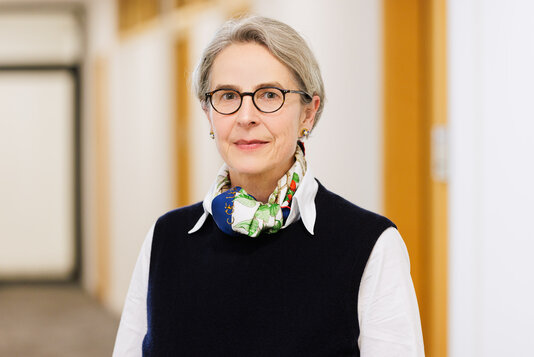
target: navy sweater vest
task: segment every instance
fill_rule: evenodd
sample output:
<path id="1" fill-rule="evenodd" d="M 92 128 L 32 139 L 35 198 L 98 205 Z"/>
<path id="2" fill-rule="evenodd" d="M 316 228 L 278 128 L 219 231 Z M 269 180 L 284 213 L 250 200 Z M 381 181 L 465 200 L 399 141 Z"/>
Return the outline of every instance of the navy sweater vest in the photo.
<path id="1" fill-rule="evenodd" d="M 143 356 L 154 356 L 359 356 L 357 341 L 359 334 L 357 300 L 360 281 L 367 261 L 377 239 L 384 230 L 395 225 L 385 218 L 358 207 L 327 190 L 320 184 L 316 199 L 317 217 L 313 237 L 305 228 L 300 220 L 273 235 L 262 235 L 257 238 L 228 236 L 220 231 L 210 216 L 200 230 L 190 236 L 187 232 L 204 212 L 201 203 L 169 212 L 160 218 L 155 226 L 151 256 L 147 302 L 148 314 L 148 330 L 143 342 Z"/>

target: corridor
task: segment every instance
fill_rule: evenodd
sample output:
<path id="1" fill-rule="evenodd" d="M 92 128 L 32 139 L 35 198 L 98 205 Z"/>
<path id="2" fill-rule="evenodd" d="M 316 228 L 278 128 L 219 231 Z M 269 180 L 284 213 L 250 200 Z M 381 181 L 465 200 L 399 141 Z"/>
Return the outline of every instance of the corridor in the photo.
<path id="1" fill-rule="evenodd" d="M 51 357 L 76 356 L 80 357 L 111 356 L 118 320 L 109 313 L 77 286 L 66 284 L 64 285 L 0 285 L 0 356 L 19 357 Z"/>

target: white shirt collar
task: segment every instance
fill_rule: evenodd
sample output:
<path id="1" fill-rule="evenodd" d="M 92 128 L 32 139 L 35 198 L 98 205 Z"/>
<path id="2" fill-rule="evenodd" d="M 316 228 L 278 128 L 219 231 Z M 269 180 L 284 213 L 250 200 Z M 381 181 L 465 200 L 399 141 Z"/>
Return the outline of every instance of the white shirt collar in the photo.
<path id="1" fill-rule="evenodd" d="M 308 163 L 306 172 L 292 200 L 290 213 L 282 229 L 301 218 L 304 225 L 310 234 L 314 235 L 314 226 L 316 218 L 315 196 L 316 196 L 318 189 L 318 184 L 314 177 L 309 165 Z M 215 181 L 206 195 L 203 201 L 204 212 L 194 226 L 188 233 L 191 234 L 196 232 L 202 227 L 211 211 L 211 204 L 216 186 L 216 181 Z M 220 169 L 218 174 L 227 169 L 225 163 Z"/>

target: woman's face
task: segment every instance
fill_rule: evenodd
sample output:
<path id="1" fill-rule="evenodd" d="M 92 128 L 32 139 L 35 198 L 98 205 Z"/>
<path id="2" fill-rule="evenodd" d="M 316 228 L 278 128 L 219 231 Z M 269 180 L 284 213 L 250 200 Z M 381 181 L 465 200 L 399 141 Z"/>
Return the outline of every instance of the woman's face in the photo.
<path id="1" fill-rule="evenodd" d="M 281 109 L 272 113 L 261 113 L 254 105 L 250 96 L 245 96 L 239 111 L 230 115 L 224 115 L 217 112 L 208 104 L 206 111 L 212 129 L 215 135 L 216 145 L 221 156 L 229 167 L 231 176 L 235 174 L 251 176 L 264 175 L 265 178 L 275 175 L 279 178 L 291 167 L 298 138 L 303 127 L 311 130 L 316 112 L 319 105 L 319 97 L 315 96 L 310 104 L 302 104 L 300 94 L 288 93 L 285 98 L 285 102 Z M 218 54 L 212 66 L 210 86 L 210 90 L 221 88 L 231 88 L 241 92 L 254 92 L 258 87 L 273 86 L 284 89 L 299 90 L 288 68 L 284 65 L 264 47 L 255 43 L 231 44 Z"/>

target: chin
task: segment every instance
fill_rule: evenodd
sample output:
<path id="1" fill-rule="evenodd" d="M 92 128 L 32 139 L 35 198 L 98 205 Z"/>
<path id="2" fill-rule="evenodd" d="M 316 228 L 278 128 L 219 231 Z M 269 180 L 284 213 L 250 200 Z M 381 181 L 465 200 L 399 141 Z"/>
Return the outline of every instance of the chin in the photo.
<path id="1" fill-rule="evenodd" d="M 257 162 L 248 164 L 245 162 L 241 162 L 240 164 L 232 166 L 233 170 L 238 173 L 242 175 L 258 175 L 264 173 L 265 173 L 270 169 L 261 164 L 260 166 L 260 160 L 256 160 L 256 161 Z"/>

